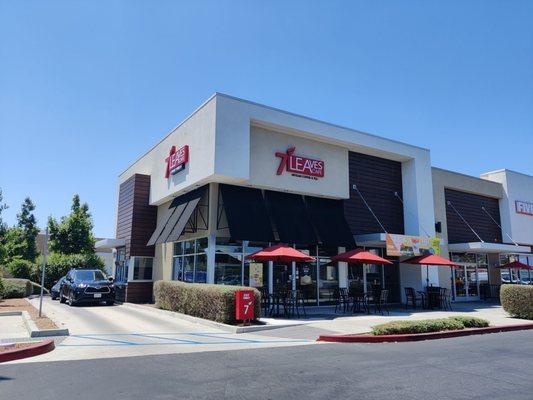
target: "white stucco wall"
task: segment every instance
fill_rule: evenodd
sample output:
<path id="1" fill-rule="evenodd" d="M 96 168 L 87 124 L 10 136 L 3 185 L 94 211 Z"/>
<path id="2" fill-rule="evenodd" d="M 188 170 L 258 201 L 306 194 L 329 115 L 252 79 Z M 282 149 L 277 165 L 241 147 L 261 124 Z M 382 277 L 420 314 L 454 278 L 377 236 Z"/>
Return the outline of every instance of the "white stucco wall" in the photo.
<path id="1" fill-rule="evenodd" d="M 319 196 L 324 196 L 336 198 L 349 198 L 349 190 L 348 151 L 344 148 L 291 135 L 276 132 L 259 127 L 251 126 L 250 156 L 250 178 L 245 183 L 255 187 Z M 276 174 L 281 159 L 275 156 L 276 152 L 285 152 L 288 148 L 295 146 L 295 155 L 321 160 L 324 164 L 324 177 L 317 178 L 316 180 L 297 177 L 286 171 L 281 175 Z"/>
<path id="2" fill-rule="evenodd" d="M 447 240 L 448 236 L 446 214 L 445 188 L 500 199 L 504 196 L 502 185 L 498 183 L 451 171 L 433 167 L 432 169 L 433 189 L 433 194 L 435 218 L 436 222 L 441 222 L 442 233 L 437 234 L 442 240 L 442 254 L 447 257 L 449 256 Z M 450 268 L 436 267 L 438 275 L 438 279 L 441 286 L 451 288 L 450 273 Z"/>
<path id="3" fill-rule="evenodd" d="M 480 175 L 483 179 L 500 183 L 503 187 L 504 195 L 500 203 L 500 210 L 502 227 L 503 231 L 508 233 L 517 243 L 528 245 L 533 245 L 533 216 L 522 214 L 516 212 L 515 201 L 524 201 L 533 203 L 533 176 L 528 175 L 508 170 L 500 170 Z M 508 238 L 504 234 L 504 242 Z"/>
<path id="4" fill-rule="evenodd" d="M 150 204 L 159 205 L 171 199 L 181 192 L 190 190 L 208 181 L 214 175 L 216 101 L 216 97 L 212 97 L 145 154 L 119 175 L 119 185 L 135 173 L 151 175 Z M 170 147 L 180 148 L 185 145 L 189 145 L 189 161 L 184 170 L 170 177 L 170 179 L 165 179 L 166 165 L 165 159 L 169 156 Z"/>

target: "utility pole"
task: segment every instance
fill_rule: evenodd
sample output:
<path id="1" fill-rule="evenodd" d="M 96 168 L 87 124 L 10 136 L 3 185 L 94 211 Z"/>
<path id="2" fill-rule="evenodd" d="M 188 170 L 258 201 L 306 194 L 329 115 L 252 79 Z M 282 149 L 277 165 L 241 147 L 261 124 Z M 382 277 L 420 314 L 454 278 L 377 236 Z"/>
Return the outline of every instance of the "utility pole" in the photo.
<path id="1" fill-rule="evenodd" d="M 44 291 L 45 269 L 47 261 L 48 243 L 49 232 L 47 227 L 46 229 L 43 256 L 42 272 L 41 279 L 40 299 L 39 306 L 39 317 L 43 316 L 42 315 L 42 306 Z"/>

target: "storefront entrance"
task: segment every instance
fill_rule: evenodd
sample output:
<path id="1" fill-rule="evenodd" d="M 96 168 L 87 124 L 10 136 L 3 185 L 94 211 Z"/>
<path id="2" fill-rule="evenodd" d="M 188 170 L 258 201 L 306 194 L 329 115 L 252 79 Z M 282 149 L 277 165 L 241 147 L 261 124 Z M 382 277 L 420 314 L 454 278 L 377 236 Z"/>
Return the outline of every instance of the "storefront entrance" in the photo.
<path id="1" fill-rule="evenodd" d="M 477 268 L 476 264 L 465 264 L 460 267 L 452 269 L 452 280 L 454 284 L 455 301 L 460 301 L 479 300 L 479 284 Z"/>
<path id="2" fill-rule="evenodd" d="M 455 301 L 475 301 L 480 300 L 480 286 L 484 284 L 488 284 L 488 273 L 487 256 L 484 254 L 452 254 L 452 260 L 461 264 L 459 268 L 452 268 L 452 284 L 453 296 Z"/>

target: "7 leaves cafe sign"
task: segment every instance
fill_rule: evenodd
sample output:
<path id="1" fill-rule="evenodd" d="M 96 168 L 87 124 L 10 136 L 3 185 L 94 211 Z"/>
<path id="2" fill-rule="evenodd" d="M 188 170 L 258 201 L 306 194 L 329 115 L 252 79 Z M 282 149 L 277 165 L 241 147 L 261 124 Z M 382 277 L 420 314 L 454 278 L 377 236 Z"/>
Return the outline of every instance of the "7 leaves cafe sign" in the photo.
<path id="1" fill-rule="evenodd" d="M 166 166 L 165 178 L 169 179 L 168 178 L 172 175 L 174 175 L 184 169 L 189 160 L 189 147 L 190 146 L 186 145 L 176 150 L 176 146 L 172 146 L 169 153 L 169 157 L 165 158 Z"/>
<path id="2" fill-rule="evenodd" d="M 303 178 L 316 180 L 324 177 L 325 166 L 324 161 L 313 159 L 307 157 L 295 155 L 295 147 L 290 147 L 285 153 L 279 152 L 274 153 L 276 157 L 280 158 L 280 162 L 276 174 L 278 175 L 282 175 L 284 171 L 291 173 L 291 175 Z"/>

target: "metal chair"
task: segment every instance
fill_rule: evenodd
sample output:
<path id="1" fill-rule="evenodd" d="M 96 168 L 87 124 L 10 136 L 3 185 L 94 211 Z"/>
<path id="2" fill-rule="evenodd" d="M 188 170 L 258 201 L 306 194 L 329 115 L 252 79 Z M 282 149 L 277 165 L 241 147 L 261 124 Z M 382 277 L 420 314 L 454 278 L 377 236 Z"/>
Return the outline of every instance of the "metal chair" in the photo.
<path id="1" fill-rule="evenodd" d="M 349 292 L 347 288 L 337 288 L 339 289 L 335 289 L 334 293 L 335 309 L 335 314 L 339 308 L 342 308 L 344 314 L 345 313 L 346 313 L 348 308 L 350 304 L 350 299 Z"/>
<path id="2" fill-rule="evenodd" d="M 408 308 L 410 301 L 414 310 L 416 307 L 417 302 L 420 302 L 421 307 L 422 306 L 424 305 L 423 297 L 417 297 L 416 293 L 414 288 L 410 287 L 405 287 L 404 290 L 405 295 L 406 299 L 405 308 Z"/>
<path id="3" fill-rule="evenodd" d="M 440 304 L 440 308 L 444 310 L 448 310 L 452 311 L 451 300 L 450 292 L 449 289 L 445 288 L 440 288 L 439 299 Z"/>
<path id="4" fill-rule="evenodd" d="M 357 292 L 353 294 L 352 301 L 353 299 L 352 311 L 353 313 L 358 312 L 365 312 L 368 314 L 370 313 L 369 306 L 368 296 L 366 293 L 362 292 Z"/>
<path id="5" fill-rule="evenodd" d="M 386 310 L 388 315 L 390 315 L 390 312 L 388 306 L 388 300 L 389 290 L 384 289 L 380 291 L 379 295 L 380 296 L 375 298 L 376 314 L 378 311 L 382 315 L 384 314 L 382 310 Z"/>

